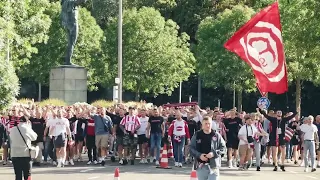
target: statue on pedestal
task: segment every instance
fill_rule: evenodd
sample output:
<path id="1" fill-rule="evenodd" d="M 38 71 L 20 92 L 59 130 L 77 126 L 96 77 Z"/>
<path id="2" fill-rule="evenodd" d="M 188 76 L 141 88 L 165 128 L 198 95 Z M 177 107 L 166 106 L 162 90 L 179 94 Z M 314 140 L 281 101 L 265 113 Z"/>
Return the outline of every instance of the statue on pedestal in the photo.
<path id="1" fill-rule="evenodd" d="M 71 61 L 71 60 L 76 43 L 78 35 L 79 30 L 78 17 L 78 6 L 81 4 L 86 2 L 86 0 L 61 0 L 61 4 L 62 8 L 61 13 L 61 19 L 63 27 L 67 30 L 68 44 L 65 56 L 65 65 L 73 65 Z"/>

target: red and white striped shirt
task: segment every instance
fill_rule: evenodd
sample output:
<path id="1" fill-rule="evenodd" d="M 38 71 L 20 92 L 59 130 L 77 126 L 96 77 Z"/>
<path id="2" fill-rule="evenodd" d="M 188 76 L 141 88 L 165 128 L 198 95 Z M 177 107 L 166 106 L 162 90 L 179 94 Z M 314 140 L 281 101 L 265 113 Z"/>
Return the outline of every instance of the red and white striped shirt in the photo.
<path id="1" fill-rule="evenodd" d="M 120 125 L 123 125 L 124 126 L 126 131 L 133 132 L 137 127 L 141 125 L 140 121 L 138 117 L 139 116 L 132 115 L 134 116 L 127 115 L 121 120 Z"/>
<path id="2" fill-rule="evenodd" d="M 186 136 L 189 140 L 190 136 L 188 126 L 186 121 L 182 120 L 178 121 L 179 120 L 174 120 L 171 124 L 168 131 L 168 135 L 171 136 L 173 135 L 178 136 Z"/>
<path id="3" fill-rule="evenodd" d="M 262 133 L 263 132 L 263 128 L 262 123 L 258 122 L 256 122 L 255 125 L 259 133 Z M 260 136 L 256 134 L 255 137 L 256 141 L 259 142 L 259 140 Z"/>

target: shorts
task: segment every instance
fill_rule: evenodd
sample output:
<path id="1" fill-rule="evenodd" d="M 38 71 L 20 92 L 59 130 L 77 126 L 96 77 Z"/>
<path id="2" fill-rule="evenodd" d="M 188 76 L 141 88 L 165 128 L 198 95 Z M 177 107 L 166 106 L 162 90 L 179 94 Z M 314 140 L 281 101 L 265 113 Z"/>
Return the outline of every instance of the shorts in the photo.
<path id="1" fill-rule="evenodd" d="M 246 156 L 247 157 L 251 157 L 252 155 L 253 149 L 251 148 L 246 144 L 244 145 L 240 145 L 239 148 L 239 153 L 240 157 Z"/>
<path id="2" fill-rule="evenodd" d="M 226 144 L 227 148 L 231 148 L 237 150 L 239 147 L 239 139 L 237 138 L 233 138 L 232 140 L 232 137 L 230 141 L 229 139 L 231 138 L 228 138 L 228 140 Z"/>
<path id="3" fill-rule="evenodd" d="M 109 141 L 110 137 L 110 135 L 108 134 L 105 134 L 101 135 L 96 135 L 95 142 L 96 148 L 107 148 L 108 146 Z"/>
<path id="4" fill-rule="evenodd" d="M 276 139 L 272 138 L 274 139 L 270 139 L 269 144 L 269 146 L 274 146 L 272 147 L 279 146 L 284 146 L 286 143 L 286 141 L 283 135 L 279 135 L 278 143 L 277 145 Z"/>
<path id="5" fill-rule="evenodd" d="M 126 134 L 125 136 L 124 134 L 123 141 L 123 146 L 126 147 L 136 147 L 136 146 L 138 142 L 138 137 L 134 137 L 134 135 L 132 135 Z"/>
<path id="6" fill-rule="evenodd" d="M 120 146 L 119 145 L 123 146 L 123 136 L 116 136 L 116 146 Z"/>
<path id="7" fill-rule="evenodd" d="M 143 135 L 138 135 L 138 142 L 136 142 L 140 145 L 141 144 L 148 143 L 148 139 L 147 139 L 145 134 L 141 134 Z"/>
<path id="8" fill-rule="evenodd" d="M 75 141 L 76 143 L 83 142 L 84 141 L 84 137 L 82 136 L 76 135 L 75 137 Z"/>
<path id="9" fill-rule="evenodd" d="M 66 147 L 67 142 L 66 138 L 66 134 L 61 134 L 55 137 L 54 138 L 54 147 L 57 148 L 61 148 Z"/>

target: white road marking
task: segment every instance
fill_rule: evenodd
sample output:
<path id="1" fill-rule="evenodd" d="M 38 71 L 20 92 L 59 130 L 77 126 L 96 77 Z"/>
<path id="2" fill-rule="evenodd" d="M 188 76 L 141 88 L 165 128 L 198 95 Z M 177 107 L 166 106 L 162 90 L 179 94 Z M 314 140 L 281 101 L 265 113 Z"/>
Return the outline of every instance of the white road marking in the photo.
<path id="1" fill-rule="evenodd" d="M 97 179 L 101 177 L 99 176 L 94 176 L 96 177 L 92 177 L 88 178 L 88 180 Z"/>
<path id="2" fill-rule="evenodd" d="M 94 170 L 95 169 L 84 169 L 86 170 L 82 170 L 79 172 L 83 173 Z"/>
<path id="3" fill-rule="evenodd" d="M 311 176 L 304 176 L 312 179 L 318 179 L 318 178 Z"/>
<path id="4" fill-rule="evenodd" d="M 297 172 L 293 171 L 289 171 L 290 173 L 297 174 Z"/>

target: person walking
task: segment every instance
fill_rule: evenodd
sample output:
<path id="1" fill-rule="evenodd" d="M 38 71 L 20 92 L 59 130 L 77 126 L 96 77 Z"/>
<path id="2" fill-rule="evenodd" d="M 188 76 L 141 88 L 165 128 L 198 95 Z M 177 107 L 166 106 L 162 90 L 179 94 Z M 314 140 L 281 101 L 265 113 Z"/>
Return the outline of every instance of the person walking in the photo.
<path id="1" fill-rule="evenodd" d="M 18 125 L 16 122 L 13 128 L 12 128 L 10 132 L 11 152 L 12 161 L 14 169 L 15 176 L 15 180 L 22 180 L 24 177 L 24 180 L 31 180 L 31 168 L 32 166 L 30 150 L 31 146 L 31 142 L 37 140 L 37 134 L 33 131 L 31 127 L 31 123 L 25 117 L 21 117 L 21 121 Z"/>

